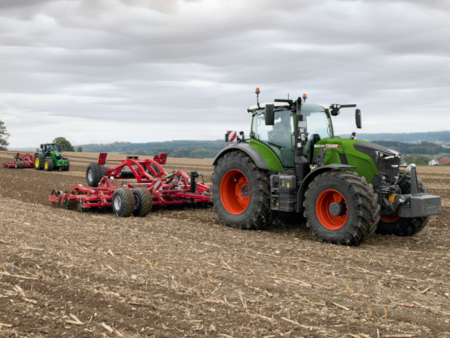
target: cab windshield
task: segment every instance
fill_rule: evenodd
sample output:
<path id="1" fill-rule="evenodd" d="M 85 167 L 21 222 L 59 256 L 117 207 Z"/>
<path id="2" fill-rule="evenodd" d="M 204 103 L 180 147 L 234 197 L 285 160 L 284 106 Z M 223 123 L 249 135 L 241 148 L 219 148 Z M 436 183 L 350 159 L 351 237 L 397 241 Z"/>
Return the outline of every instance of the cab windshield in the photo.
<path id="1" fill-rule="evenodd" d="M 323 108 L 320 110 L 321 107 L 316 105 L 310 105 L 310 107 L 306 104 L 302 106 L 301 114 L 303 115 L 303 120 L 307 122 L 307 126 L 306 131 L 309 135 L 309 139 L 315 134 L 319 135 L 320 139 L 333 138 L 333 134 L 331 120 L 328 115 Z"/>
<path id="2" fill-rule="evenodd" d="M 55 144 L 46 144 L 48 145 L 44 145 L 44 151 L 46 147 L 46 151 L 51 151 L 49 152 L 53 151 L 60 152 L 60 146 Z"/>
<path id="3" fill-rule="evenodd" d="M 265 125 L 265 113 L 264 109 L 257 110 L 253 118 L 252 131 L 253 137 L 269 146 L 279 158 L 285 168 L 294 168 L 294 120 L 292 111 L 283 107 L 274 109 L 274 116 L 275 120 L 273 125 Z M 307 121 L 306 133 L 308 133 L 308 145 L 312 142 L 316 142 L 320 139 L 333 138 L 333 134 L 331 120 L 329 116 L 321 106 L 304 104 L 301 111 L 303 117 L 303 121 Z"/>

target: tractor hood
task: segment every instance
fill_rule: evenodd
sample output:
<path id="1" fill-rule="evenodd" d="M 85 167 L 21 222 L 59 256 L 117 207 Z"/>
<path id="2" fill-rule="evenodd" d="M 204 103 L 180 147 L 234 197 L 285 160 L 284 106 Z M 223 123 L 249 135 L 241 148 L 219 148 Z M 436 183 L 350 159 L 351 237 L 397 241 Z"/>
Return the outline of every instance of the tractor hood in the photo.
<path id="1" fill-rule="evenodd" d="M 396 151 L 380 145 L 374 143 L 366 142 L 355 142 L 354 145 L 355 150 L 365 154 L 371 158 L 375 165 L 378 171 L 378 174 L 384 176 L 391 182 L 395 181 L 395 176 L 399 175 L 398 174 L 400 161 L 400 153 Z"/>

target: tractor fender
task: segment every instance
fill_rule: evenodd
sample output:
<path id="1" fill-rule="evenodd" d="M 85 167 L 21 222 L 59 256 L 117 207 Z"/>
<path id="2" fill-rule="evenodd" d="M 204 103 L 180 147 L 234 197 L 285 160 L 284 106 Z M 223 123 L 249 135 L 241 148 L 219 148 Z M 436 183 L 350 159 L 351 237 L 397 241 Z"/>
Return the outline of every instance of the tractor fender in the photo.
<path id="1" fill-rule="evenodd" d="M 302 182 L 300 187 L 298 191 L 297 202 L 297 211 L 298 213 L 302 212 L 303 208 L 303 201 L 304 195 L 309 185 L 314 178 L 319 175 L 323 173 L 328 171 L 341 170 L 349 170 L 357 167 L 343 164 L 333 164 L 331 165 L 325 165 L 311 171 L 305 178 Z"/>
<path id="2" fill-rule="evenodd" d="M 238 143 L 236 144 L 230 145 L 221 150 L 217 155 L 213 161 L 213 165 L 217 164 L 219 159 L 227 153 L 235 151 L 241 151 L 246 153 L 253 161 L 258 168 L 265 170 L 270 170 L 263 156 L 254 148 L 247 143 Z"/>

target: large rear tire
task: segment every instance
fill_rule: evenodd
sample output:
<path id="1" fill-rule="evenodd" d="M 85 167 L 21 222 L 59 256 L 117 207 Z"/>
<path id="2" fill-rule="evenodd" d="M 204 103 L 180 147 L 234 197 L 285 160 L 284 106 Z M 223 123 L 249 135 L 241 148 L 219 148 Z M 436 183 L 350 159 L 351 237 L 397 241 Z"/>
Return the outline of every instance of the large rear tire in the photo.
<path id="1" fill-rule="evenodd" d="M 104 166 L 101 166 L 94 162 L 89 164 L 86 170 L 86 180 L 89 186 L 92 187 L 98 187 L 98 185 L 101 180 L 106 174 L 108 168 Z"/>
<path id="2" fill-rule="evenodd" d="M 428 223 L 431 217 L 400 218 L 397 214 L 387 216 L 381 216 L 381 218 L 376 231 L 377 233 L 385 235 L 406 236 L 411 236 L 418 233 L 423 230 Z M 409 172 L 399 184 L 403 194 L 407 194 L 411 193 L 411 177 Z M 427 193 L 427 188 L 419 178 L 418 180 L 419 189 L 421 193 Z"/>
<path id="3" fill-rule="evenodd" d="M 34 160 L 35 169 L 38 170 L 42 170 L 44 166 L 44 163 L 43 158 L 41 154 L 37 154 Z"/>
<path id="4" fill-rule="evenodd" d="M 226 154 L 220 159 L 214 169 L 214 173 L 212 179 L 212 196 L 214 208 L 224 225 L 236 227 L 240 229 L 262 229 L 272 223 L 273 219 L 273 215 L 270 209 L 270 184 L 269 173 L 256 167 L 254 163 L 249 156 L 241 152 L 232 152 Z"/>
<path id="5" fill-rule="evenodd" d="M 329 171 L 319 175 L 310 183 L 305 195 L 303 204 L 304 208 L 304 216 L 307 221 L 307 226 L 311 228 L 312 234 L 318 238 L 321 242 L 343 245 L 358 245 L 375 231 L 379 218 L 380 207 L 377 203 L 378 198 L 373 189 L 373 185 L 367 183 L 365 178 L 349 171 Z"/>
<path id="6" fill-rule="evenodd" d="M 121 217 L 129 217 L 133 213 L 134 207 L 134 198 L 133 194 L 131 190 L 127 188 L 118 188 L 114 193 L 112 199 L 112 209 L 116 216 Z"/>
<path id="7" fill-rule="evenodd" d="M 53 161 L 51 157 L 47 157 L 46 159 L 45 157 L 44 164 L 44 171 L 52 171 L 54 167 Z"/>
<path id="8" fill-rule="evenodd" d="M 137 217 L 144 217 L 151 212 L 152 208 L 152 196 L 150 192 L 150 191 L 145 188 L 138 188 L 131 191 L 133 192 L 134 200 L 134 204 L 133 215 Z"/>

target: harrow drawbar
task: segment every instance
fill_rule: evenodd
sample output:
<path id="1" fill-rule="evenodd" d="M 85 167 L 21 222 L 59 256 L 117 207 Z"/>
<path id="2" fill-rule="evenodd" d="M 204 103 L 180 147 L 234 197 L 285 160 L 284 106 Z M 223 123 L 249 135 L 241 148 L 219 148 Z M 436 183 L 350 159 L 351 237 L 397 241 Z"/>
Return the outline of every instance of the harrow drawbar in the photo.
<path id="1" fill-rule="evenodd" d="M 22 156 L 21 157 L 19 153 L 18 152 L 14 159 L 14 162 L 10 161 L 9 162 L 2 165 L 3 167 L 14 168 L 18 168 L 16 169 L 23 168 L 34 168 L 34 155 L 30 154 L 26 154 Z"/>
<path id="2" fill-rule="evenodd" d="M 155 205 L 162 206 L 166 205 L 197 204 L 208 204 L 211 200 L 210 184 L 196 182 L 201 175 L 194 171 L 189 175 L 179 169 L 169 174 L 159 164 L 165 164 L 167 155 L 156 156 L 153 160 L 149 159 L 141 160 L 137 157 L 129 157 L 125 160 L 119 160 L 119 164 L 111 168 L 104 166 L 106 162 L 106 154 L 100 154 L 98 163 L 91 163 L 86 169 L 86 179 L 90 188 L 79 184 L 71 188 L 70 192 L 63 192 L 59 190 L 53 190 L 48 200 L 59 205 L 63 208 L 67 209 L 75 207 L 81 212 L 86 210 L 112 208 L 116 216 L 127 217 L 132 214 L 136 216 L 143 217 L 147 215 Z M 117 178 L 126 179 L 135 179 L 137 182 L 124 183 L 118 188 L 115 183 Z"/>

